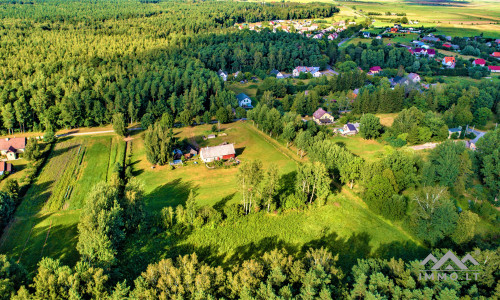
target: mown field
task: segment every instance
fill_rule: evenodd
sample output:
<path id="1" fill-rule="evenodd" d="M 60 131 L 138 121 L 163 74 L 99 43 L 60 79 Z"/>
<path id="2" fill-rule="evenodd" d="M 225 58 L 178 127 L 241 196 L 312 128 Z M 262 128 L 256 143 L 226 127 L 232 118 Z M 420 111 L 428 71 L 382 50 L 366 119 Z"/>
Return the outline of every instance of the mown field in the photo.
<path id="1" fill-rule="evenodd" d="M 108 169 L 116 162 L 117 157 L 123 162 L 124 153 L 119 155 L 119 151 L 125 152 L 124 142 L 113 136 L 103 136 L 101 137 L 75 138 L 66 138 L 59 141 L 54 147 L 38 177 L 28 190 L 17 210 L 11 223 L 5 231 L 0 242 L 0 251 L 21 262 L 30 271 L 34 270 L 39 259 L 43 256 L 59 258 L 65 263 L 72 264 L 78 260 L 78 254 L 76 250 L 77 236 L 77 227 L 80 211 L 86 194 L 97 182 L 108 180 Z"/>

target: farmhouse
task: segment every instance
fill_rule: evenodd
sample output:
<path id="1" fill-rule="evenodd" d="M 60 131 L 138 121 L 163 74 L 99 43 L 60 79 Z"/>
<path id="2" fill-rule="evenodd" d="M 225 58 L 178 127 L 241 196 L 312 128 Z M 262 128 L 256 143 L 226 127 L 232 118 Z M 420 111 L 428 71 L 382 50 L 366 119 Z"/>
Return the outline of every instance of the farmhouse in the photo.
<path id="1" fill-rule="evenodd" d="M 320 68 L 319 67 L 315 67 L 297 66 L 293 71 L 293 75 L 294 77 L 298 77 L 300 74 L 301 73 L 309 73 L 313 74 L 319 71 Z"/>
<path id="2" fill-rule="evenodd" d="M 17 159 L 17 154 L 20 153 L 24 152 L 24 151 L 26 144 L 26 138 L 22 137 L 24 138 L 9 138 L 1 139 L 0 142 L 0 153 L 7 156 L 7 160 L 13 160 Z"/>
<path id="3" fill-rule="evenodd" d="M 319 125 L 323 125 L 332 123 L 334 121 L 334 117 L 321 108 L 320 108 L 314 112 L 313 115 L 313 120 Z"/>
<path id="4" fill-rule="evenodd" d="M 4 162 L 6 161 L 1 161 L 0 164 L 0 175 L 4 175 L 6 171 L 10 173 L 12 170 L 12 164 L 10 163 Z"/>
<path id="5" fill-rule="evenodd" d="M 484 59 L 476 59 L 473 61 L 473 65 L 476 66 L 485 66 L 486 62 Z"/>
<path id="6" fill-rule="evenodd" d="M 236 97 L 238 101 L 238 105 L 241 107 L 246 108 L 252 108 L 252 104 L 250 97 L 243 93 L 241 93 L 236 96 Z"/>
<path id="7" fill-rule="evenodd" d="M 488 66 L 488 69 L 493 73 L 500 73 L 500 66 Z"/>
<path id="8" fill-rule="evenodd" d="M 449 57 L 444 57 L 442 61 L 442 64 L 448 68 L 453 68 L 455 67 L 455 63 L 456 63 L 455 57 L 453 57 L 447 56 Z"/>
<path id="9" fill-rule="evenodd" d="M 200 158 L 205 162 L 213 162 L 211 161 L 219 160 L 235 158 L 235 152 L 234 145 L 232 144 L 225 144 L 227 145 L 222 145 L 211 147 L 206 147 L 201 149 L 200 152 Z"/>

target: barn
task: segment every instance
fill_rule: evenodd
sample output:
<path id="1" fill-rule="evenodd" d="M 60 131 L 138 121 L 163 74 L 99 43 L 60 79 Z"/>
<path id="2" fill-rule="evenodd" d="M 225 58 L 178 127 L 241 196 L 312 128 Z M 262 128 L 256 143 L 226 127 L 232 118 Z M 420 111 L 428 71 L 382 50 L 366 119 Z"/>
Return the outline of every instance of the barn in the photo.
<path id="1" fill-rule="evenodd" d="M 234 158 L 235 156 L 235 149 L 233 144 L 225 144 L 227 145 L 222 145 L 210 147 L 205 147 L 200 150 L 200 158 L 205 162 L 211 162 L 217 160 L 227 159 Z"/>

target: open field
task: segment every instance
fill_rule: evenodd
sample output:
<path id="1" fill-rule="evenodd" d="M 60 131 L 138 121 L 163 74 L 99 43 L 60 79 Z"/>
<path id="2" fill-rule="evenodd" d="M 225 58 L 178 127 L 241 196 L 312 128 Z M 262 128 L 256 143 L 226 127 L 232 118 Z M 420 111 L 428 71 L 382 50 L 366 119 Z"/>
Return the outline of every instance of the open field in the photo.
<path id="1" fill-rule="evenodd" d="M 318 245 L 325 245 L 336 253 L 342 252 L 345 265 L 350 265 L 358 258 L 368 255 L 381 256 L 388 255 L 396 245 L 408 245 L 409 251 L 422 249 L 398 226 L 390 223 L 371 212 L 363 201 L 350 190 L 338 187 L 330 197 L 327 206 L 319 208 L 313 207 L 305 212 L 291 211 L 277 214 L 255 213 L 240 219 L 235 223 L 225 223 L 214 228 L 206 226 L 176 238 L 169 233 L 145 233 L 137 234 L 130 238 L 120 260 L 128 263 L 122 265 L 134 274 L 143 270 L 149 262 L 194 251 L 203 259 L 213 262 L 227 264 L 251 257 L 256 257 L 275 247 L 286 247 L 292 251 L 296 251 Z M 241 199 L 236 180 L 237 167 L 226 169 L 208 169 L 202 164 L 189 163 L 185 166 L 172 170 L 168 167 L 157 167 L 153 170 L 145 158 L 143 141 L 137 136 L 132 143 L 132 161 L 135 175 L 146 183 L 146 206 L 148 211 L 157 212 L 164 206 L 184 204 L 191 188 L 195 191 L 198 206 L 209 205 L 219 210 L 227 204 L 238 203 Z M 223 125 L 223 129 L 227 136 L 205 141 L 199 136 L 208 134 L 210 126 L 206 125 L 177 129 L 175 134 L 181 139 L 187 138 L 201 146 L 221 144 L 223 141 L 234 142 L 240 161 L 261 159 L 265 167 L 272 163 L 278 164 L 280 175 L 293 176 L 298 158 L 292 150 L 286 149 L 282 143 L 272 139 L 254 128 L 250 121 Z M 349 149 L 369 160 L 375 159 L 384 152 L 384 146 L 375 141 L 364 141 L 358 137 L 334 137 L 335 141 L 342 143 Z"/>
<path id="2" fill-rule="evenodd" d="M 233 202 L 240 202 L 240 197 L 237 188 L 236 175 L 238 171 L 236 167 L 225 169 L 208 169 L 204 164 L 189 162 L 184 166 L 171 170 L 166 166 L 159 167 L 152 169 L 145 156 L 144 147 L 142 139 L 133 139 L 132 144 L 132 161 L 137 178 L 146 183 L 146 203 L 149 209 L 158 210 L 165 206 L 183 204 L 191 188 L 196 193 L 199 205 L 213 205 L 224 198 L 231 196 Z M 227 135 L 214 139 L 203 141 L 202 136 L 210 133 L 211 124 L 174 130 L 178 139 L 187 139 L 193 141 L 201 147 L 217 145 L 223 142 L 234 143 L 238 158 L 242 161 L 261 159 L 265 167 L 272 163 L 278 165 L 281 175 L 295 170 L 295 162 L 287 157 L 293 155 L 291 151 L 287 150 L 283 152 L 278 151 L 272 143 L 263 137 L 261 132 L 253 129 L 251 124 L 243 122 L 238 122 L 220 126 Z"/>
<path id="3" fill-rule="evenodd" d="M 483 32 L 485 36 L 498 37 L 500 30 L 500 7 L 496 1 L 490 1 L 484 0 L 465 2 L 449 2 L 442 5 L 426 5 L 421 1 L 378 0 L 374 1 L 360 1 L 340 2 L 337 4 L 351 7 L 355 7 L 357 11 L 362 10 L 362 13 L 375 12 L 383 14 L 379 16 L 372 16 L 376 21 L 373 26 L 388 26 L 393 24 L 390 19 L 402 18 L 394 15 L 386 17 L 385 12 L 389 11 L 393 13 L 406 13 L 406 17 L 411 20 L 420 22 L 414 26 L 436 27 L 438 30 L 437 34 L 442 34 L 460 36 L 470 36 L 477 35 Z"/>
<path id="4" fill-rule="evenodd" d="M 399 113 L 380 113 L 375 115 L 379 118 L 380 118 L 380 121 L 381 125 L 388 127 L 392 126 L 393 123 L 395 118 L 396 118 Z"/>
<path id="5" fill-rule="evenodd" d="M 77 227 L 80 211 L 85 196 L 95 183 L 107 180 L 109 164 L 112 157 L 116 163 L 116 158 L 123 159 L 125 150 L 124 142 L 113 136 L 98 136 L 100 137 L 72 138 L 63 139 L 56 144 L 35 182 L 31 185 L 14 215 L 14 219 L 4 233 L 0 242 L 0 250 L 21 262 L 29 271 L 33 271 L 42 255 L 62 259 L 63 263 L 74 264 L 78 259 L 78 254 L 76 250 L 77 236 Z"/>

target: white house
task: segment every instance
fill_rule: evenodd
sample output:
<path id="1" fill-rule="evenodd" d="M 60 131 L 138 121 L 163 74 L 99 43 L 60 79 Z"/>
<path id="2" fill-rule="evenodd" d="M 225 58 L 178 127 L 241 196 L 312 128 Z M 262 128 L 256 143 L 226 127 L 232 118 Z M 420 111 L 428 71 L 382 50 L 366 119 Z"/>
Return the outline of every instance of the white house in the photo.
<path id="1" fill-rule="evenodd" d="M 322 76 L 322 73 L 320 71 L 316 71 L 318 72 L 313 73 L 313 77 L 317 78 Z"/>
<path id="2" fill-rule="evenodd" d="M 279 79 L 284 79 L 285 77 L 283 73 L 279 72 L 276 74 L 276 78 Z"/>
<path id="3" fill-rule="evenodd" d="M 241 93 L 236 96 L 236 97 L 238 101 L 238 105 L 241 107 L 246 108 L 252 108 L 252 102 L 250 97 L 243 93 Z"/>
<path id="4" fill-rule="evenodd" d="M 224 145 L 220 145 L 218 146 L 201 148 L 200 151 L 200 157 L 202 161 L 207 162 L 211 162 L 217 160 L 223 160 L 228 159 L 235 158 L 235 152 L 234 145 L 232 144 L 228 144 Z"/>
<path id="5" fill-rule="evenodd" d="M 221 70 L 220 71 L 219 69 L 218 74 L 223 80 L 223 81 L 227 81 L 228 73 Z"/>
<path id="6" fill-rule="evenodd" d="M 407 76 L 408 78 L 408 79 L 414 83 L 420 82 L 421 79 L 419 75 L 415 73 L 411 73 Z"/>

